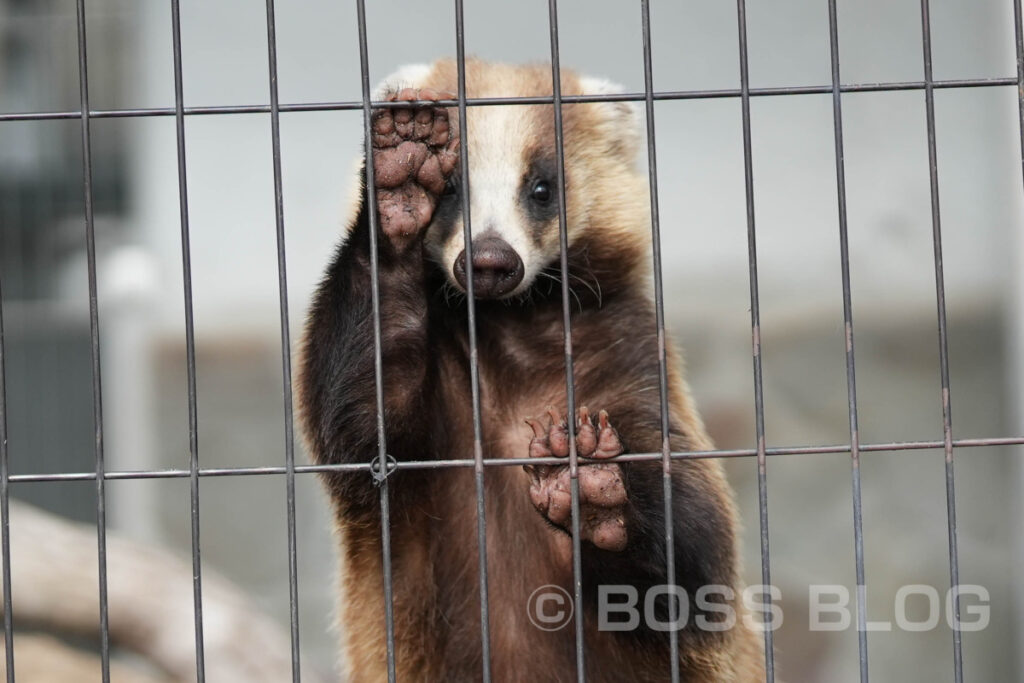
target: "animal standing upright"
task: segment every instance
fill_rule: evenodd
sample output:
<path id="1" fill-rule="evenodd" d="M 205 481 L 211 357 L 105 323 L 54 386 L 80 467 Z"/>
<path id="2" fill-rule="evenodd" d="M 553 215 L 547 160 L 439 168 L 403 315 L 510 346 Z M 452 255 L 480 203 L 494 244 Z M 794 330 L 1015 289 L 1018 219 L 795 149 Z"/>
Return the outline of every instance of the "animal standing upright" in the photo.
<path id="1" fill-rule="evenodd" d="M 484 457 L 523 458 L 524 467 L 489 467 L 485 473 L 491 664 L 495 681 L 567 681 L 576 679 L 574 627 L 542 631 L 528 620 L 529 595 L 549 583 L 573 592 L 568 466 L 530 466 L 530 457 L 568 455 L 567 420 L 575 420 L 578 455 L 601 460 L 579 466 L 584 604 L 575 607 L 584 624 L 587 681 L 664 681 L 669 676 L 669 635 L 643 625 L 630 631 L 600 630 L 595 611 L 599 585 L 632 585 L 640 592 L 667 582 L 661 462 L 615 462 L 621 453 L 654 453 L 662 451 L 658 340 L 652 295 L 649 197 L 646 177 L 635 168 L 640 139 L 633 107 L 620 102 L 575 103 L 563 106 L 565 191 L 577 413 L 567 414 L 559 256 L 559 202 L 553 105 L 471 106 L 462 122 L 454 109 L 429 104 L 458 89 L 454 61 L 401 69 L 374 97 L 410 104 L 375 110 L 371 124 L 375 177 L 363 178 L 358 202 L 309 312 L 298 389 L 307 443 L 317 463 L 369 462 L 378 454 L 367 181 L 376 185 L 384 410 L 388 454 L 399 461 L 472 458 L 474 437 L 465 292 L 467 282 L 458 145 L 467 145 Z M 396 667 L 401 681 L 467 681 L 481 678 L 482 661 L 474 473 L 471 467 L 399 470 L 389 476 Z M 695 626 L 694 608 L 679 635 L 679 663 L 683 681 L 752 681 L 764 679 L 760 637 L 742 619 L 734 502 L 719 462 L 705 458 L 672 462 L 675 579 L 691 599 L 701 586 L 726 586 L 735 594 L 721 600 L 739 615 L 733 628 L 712 631 Z M 386 680 L 385 619 L 378 492 L 365 473 L 324 474 L 340 533 L 342 566 L 342 626 L 351 681 Z M 467 97 L 552 96 L 551 70 L 546 66 L 514 66 L 470 60 L 466 65 Z M 674 452 L 712 448 L 683 379 L 681 361 L 669 350 L 670 446 Z M 610 83 L 562 71 L 563 95 L 612 93 Z"/>

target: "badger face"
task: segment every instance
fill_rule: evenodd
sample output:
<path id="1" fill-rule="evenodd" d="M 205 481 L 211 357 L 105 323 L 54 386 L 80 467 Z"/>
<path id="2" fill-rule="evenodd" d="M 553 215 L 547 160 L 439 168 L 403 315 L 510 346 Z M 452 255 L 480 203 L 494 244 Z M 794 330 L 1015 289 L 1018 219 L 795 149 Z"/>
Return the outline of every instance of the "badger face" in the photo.
<path id="1" fill-rule="evenodd" d="M 647 213 L 644 203 L 637 204 L 635 159 L 638 137 L 636 117 L 632 107 L 623 103 L 567 104 L 563 109 L 565 191 L 560 199 L 553 106 L 547 105 L 468 106 L 467 121 L 458 123 L 469 161 L 469 198 L 474 296 L 479 299 L 510 299 L 524 294 L 542 277 L 557 278 L 560 253 L 560 200 L 566 202 L 567 230 L 570 247 L 595 228 L 608 230 L 607 239 L 616 240 L 615 229 L 630 228 Z M 463 210 L 464 192 L 461 169 L 457 169 L 445 190 L 424 240 L 427 252 L 444 273 L 450 285 L 465 293 L 468 274 Z M 551 70 L 545 66 L 514 66 L 469 60 L 466 65 L 467 97 L 551 96 Z M 457 92 L 457 69 L 453 61 L 440 61 L 432 65 L 406 67 L 385 81 L 385 87 L 424 87 Z M 566 95 L 617 92 L 618 88 L 603 80 L 576 77 L 571 71 L 562 72 L 562 92 Z M 621 213 L 631 214 L 632 220 L 623 221 Z"/>
<path id="2" fill-rule="evenodd" d="M 559 196 L 554 147 L 539 150 L 535 141 L 542 126 L 538 107 L 511 106 L 506 107 L 473 108 L 468 113 L 468 126 L 463 126 L 463 143 L 468 145 L 470 222 L 473 242 L 472 249 L 473 290 L 476 297 L 484 299 L 514 297 L 528 290 L 543 269 L 559 256 Z M 426 238 L 428 253 L 441 267 L 452 284 L 465 292 L 467 274 L 463 208 L 462 175 L 456 171 Z"/>

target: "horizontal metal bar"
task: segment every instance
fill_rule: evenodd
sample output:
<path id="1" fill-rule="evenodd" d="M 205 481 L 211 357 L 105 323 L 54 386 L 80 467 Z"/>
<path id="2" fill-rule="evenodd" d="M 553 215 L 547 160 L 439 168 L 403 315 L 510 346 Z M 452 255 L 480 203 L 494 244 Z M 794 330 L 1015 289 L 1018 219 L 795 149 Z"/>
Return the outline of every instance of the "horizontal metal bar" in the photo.
<path id="1" fill-rule="evenodd" d="M 654 101 L 737 98 L 742 96 L 741 88 L 652 92 Z M 925 81 L 906 81 L 851 84 L 840 85 L 840 93 L 913 91 L 926 89 Z M 271 113 L 271 104 L 184 107 L 185 116 L 205 115 Z M 125 118 L 175 116 L 175 107 L 90 110 L 89 118 Z M 932 82 L 933 89 L 945 89 L 1011 86 L 1017 86 L 1017 77 L 943 80 Z M 363 103 L 359 101 L 281 104 L 278 112 L 339 111 L 362 111 Z M 832 85 L 750 88 L 749 95 L 753 97 L 810 94 L 832 94 Z M 466 100 L 467 106 L 523 105 L 553 104 L 553 96 L 507 97 L 471 98 Z M 40 112 L 0 113 L 0 121 L 28 121 L 81 119 L 81 111 L 46 111 Z M 563 104 L 628 101 L 643 102 L 646 98 L 645 92 L 635 93 L 579 95 L 564 95 L 560 98 Z M 388 108 L 411 105 L 409 102 L 372 102 L 373 108 Z M 429 104 L 458 107 L 458 100 L 440 100 Z"/>
<path id="2" fill-rule="evenodd" d="M 199 476 L 208 477 L 288 474 L 286 466 L 258 466 L 250 467 L 202 468 L 198 470 Z M 165 470 L 106 471 L 103 478 L 110 480 L 185 478 L 190 476 L 189 469 L 163 469 Z M 945 448 L 945 442 L 936 440 L 863 444 L 858 447 L 861 452 L 903 451 L 941 449 Z M 831 454 L 850 453 L 850 444 L 765 448 L 765 454 L 769 456 Z M 93 472 L 13 474 L 9 476 L 9 482 L 82 481 L 95 480 L 97 475 Z M 752 457 L 757 457 L 757 449 L 733 449 L 724 450 L 672 452 L 669 457 L 677 460 Z M 439 469 L 459 467 L 473 467 L 477 462 L 473 458 L 461 459 L 399 461 L 394 465 L 396 469 Z M 1024 445 L 1024 436 L 958 439 L 953 441 L 953 448 L 1013 446 Z M 309 473 L 371 471 L 372 463 L 355 463 L 294 466 L 294 473 Z M 627 462 L 660 460 L 663 456 L 662 452 L 619 455 L 612 459 Z M 525 458 L 484 458 L 484 466 L 523 466 Z M 530 458 L 530 465 L 564 465 L 567 461 L 563 458 Z M 580 457 L 579 462 L 584 463 L 608 461 Z"/>

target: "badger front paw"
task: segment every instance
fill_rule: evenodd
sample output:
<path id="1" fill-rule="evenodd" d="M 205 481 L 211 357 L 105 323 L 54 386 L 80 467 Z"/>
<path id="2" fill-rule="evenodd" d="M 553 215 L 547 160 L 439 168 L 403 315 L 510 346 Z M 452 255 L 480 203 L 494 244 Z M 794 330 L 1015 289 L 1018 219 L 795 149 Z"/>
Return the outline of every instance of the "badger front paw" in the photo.
<path id="1" fill-rule="evenodd" d="M 372 141 L 374 169 L 374 183 L 381 229 L 396 249 L 402 250 L 416 239 L 430 222 L 439 199 L 458 161 L 459 138 L 457 128 L 450 119 L 446 107 L 426 105 L 411 105 L 407 107 L 377 109 L 372 116 Z M 442 99 L 454 99 L 454 95 L 427 89 L 418 90 L 406 88 L 389 94 L 385 100 L 395 102 L 436 101 Z"/>
<path id="2" fill-rule="evenodd" d="M 620 551 L 625 549 L 627 542 L 625 511 L 628 500 L 621 468 L 616 462 L 581 464 L 578 469 L 580 504 L 580 537 L 605 550 Z M 552 523 L 566 530 L 571 529 L 571 493 L 569 469 L 567 465 L 527 465 L 523 467 L 531 477 L 530 498 L 537 510 Z M 616 430 L 609 424 L 607 412 L 601 410 L 596 428 L 586 407 L 581 407 L 576 418 L 576 450 L 579 457 L 608 458 L 621 454 L 623 448 Z M 566 419 L 549 407 L 547 425 L 537 418 L 526 419 L 534 432 L 529 449 L 530 457 L 566 457 L 569 453 L 569 438 Z"/>

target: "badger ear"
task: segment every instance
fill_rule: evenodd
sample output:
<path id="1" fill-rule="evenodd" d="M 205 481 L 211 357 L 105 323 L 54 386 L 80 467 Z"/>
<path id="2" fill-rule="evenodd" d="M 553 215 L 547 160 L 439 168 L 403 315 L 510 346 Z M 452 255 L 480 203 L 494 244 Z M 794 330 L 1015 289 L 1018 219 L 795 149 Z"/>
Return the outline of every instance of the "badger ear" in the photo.
<path id="1" fill-rule="evenodd" d="M 640 118 L 637 103 L 617 101 L 587 105 L 593 107 L 599 107 L 603 118 L 603 131 L 614 152 L 625 156 L 632 160 L 636 155 L 640 140 Z M 622 86 L 602 78 L 580 76 L 579 81 L 582 95 L 622 94 L 624 90 Z"/>
<path id="2" fill-rule="evenodd" d="M 371 96 L 373 100 L 382 100 L 387 93 L 407 87 L 421 87 L 432 70 L 432 66 L 427 64 L 409 64 L 401 67 L 396 71 L 388 76 L 376 86 Z"/>

